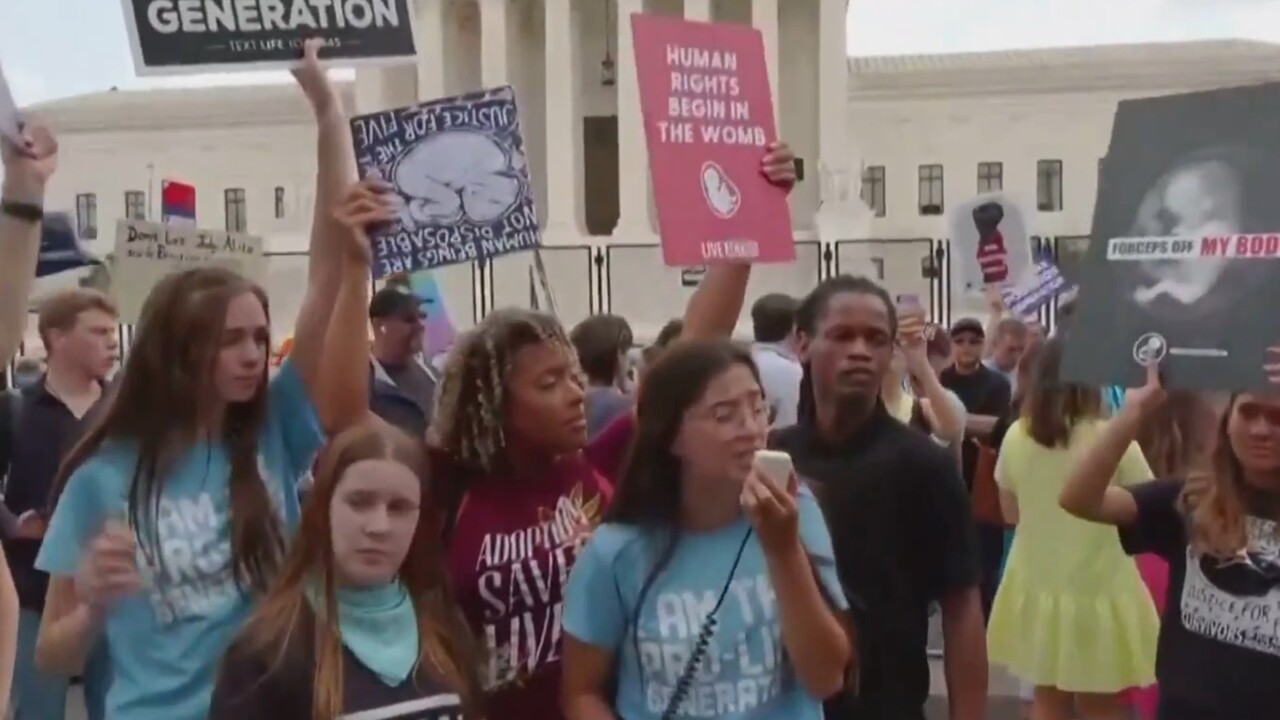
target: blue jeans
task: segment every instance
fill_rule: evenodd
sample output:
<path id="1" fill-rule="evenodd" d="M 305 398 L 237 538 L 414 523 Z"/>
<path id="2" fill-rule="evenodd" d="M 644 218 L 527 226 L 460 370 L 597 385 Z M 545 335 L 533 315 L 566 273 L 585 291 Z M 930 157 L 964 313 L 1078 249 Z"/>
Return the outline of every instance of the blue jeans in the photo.
<path id="1" fill-rule="evenodd" d="M 13 720 L 64 720 L 66 712 L 66 701 L 69 679 L 63 675 L 43 672 L 36 668 L 34 654 L 42 614 L 38 610 L 24 608 L 20 612 L 19 628 L 12 696 Z M 89 720 L 103 720 L 105 716 L 105 696 L 110 683 L 110 669 L 105 643 L 100 643 L 90 654 L 83 672 L 85 702 Z"/>

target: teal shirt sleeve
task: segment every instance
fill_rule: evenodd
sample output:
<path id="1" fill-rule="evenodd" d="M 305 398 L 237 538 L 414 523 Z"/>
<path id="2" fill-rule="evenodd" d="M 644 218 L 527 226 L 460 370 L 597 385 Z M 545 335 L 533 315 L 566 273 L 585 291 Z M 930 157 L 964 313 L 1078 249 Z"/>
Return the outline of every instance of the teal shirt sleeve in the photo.
<path id="1" fill-rule="evenodd" d="M 796 497 L 799 520 L 800 535 L 814 569 L 830 602 L 838 610 L 848 610 L 849 603 L 837 573 L 832 540 L 825 519 L 815 498 L 809 489 L 802 487 Z"/>
<path id="2" fill-rule="evenodd" d="M 268 391 L 267 430 L 278 438 L 284 451 L 284 459 L 288 487 L 295 487 L 310 471 L 316 455 L 326 439 L 314 404 L 293 362 L 286 360 L 270 383 Z"/>
<path id="3" fill-rule="evenodd" d="M 615 567 L 618 544 L 609 526 L 601 526 L 596 531 L 576 559 L 565 593 L 562 622 L 563 631 L 579 641 L 600 648 L 612 651 L 620 647 L 626 634 L 628 614 L 624 608 Z"/>
<path id="4" fill-rule="evenodd" d="M 35 562 L 36 568 L 55 576 L 70 576 L 77 573 L 85 547 L 102 529 L 111 512 L 105 502 L 106 493 L 115 485 L 113 471 L 101 458 L 92 457 L 71 475 L 55 507 Z M 124 506 L 122 502 L 119 509 L 119 519 L 124 520 Z"/>

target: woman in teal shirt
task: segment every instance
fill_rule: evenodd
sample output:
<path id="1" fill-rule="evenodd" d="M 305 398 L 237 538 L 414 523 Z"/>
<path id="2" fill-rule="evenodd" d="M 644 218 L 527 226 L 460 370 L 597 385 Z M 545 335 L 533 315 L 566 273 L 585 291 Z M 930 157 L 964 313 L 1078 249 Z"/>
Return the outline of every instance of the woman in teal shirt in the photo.
<path id="1" fill-rule="evenodd" d="M 719 717 L 728 720 L 822 720 L 822 700 L 839 692 L 852 660 L 851 642 L 841 618 L 848 605 L 835 572 L 832 543 L 816 499 L 793 476 L 774 478 L 755 465 L 755 451 L 764 448 L 768 411 L 749 352 L 726 341 L 689 341 L 674 348 L 648 373 L 639 397 L 635 446 L 603 525 L 598 527 L 575 562 L 564 601 L 564 703 L 568 720 L 613 716 L 625 720 Z"/>
<path id="2" fill-rule="evenodd" d="M 36 651 L 38 664 L 73 674 L 89 649 L 105 633 L 114 678 L 107 697 L 107 716 L 115 720 L 205 720 L 216 665 L 255 597 L 271 581 L 300 510 L 296 483 L 306 475 L 325 436 L 360 419 L 360 404 L 351 401 L 367 391 L 367 348 L 349 339 L 368 334 L 364 313 L 334 313 L 334 299 L 345 275 L 360 274 L 367 286 L 369 251 L 334 214 L 355 174 L 349 131 L 338 97 L 317 62 L 318 41 L 308 41 L 306 67 L 296 74 L 316 113 L 320 140 L 319 171 L 307 292 L 296 323 L 295 350 L 276 376 L 268 381 L 270 330 L 265 292 L 231 270 L 211 266 L 164 277 L 149 294 L 114 397 L 102 418 L 68 457 L 57 481 L 58 499 L 36 565 L 52 576 Z"/>

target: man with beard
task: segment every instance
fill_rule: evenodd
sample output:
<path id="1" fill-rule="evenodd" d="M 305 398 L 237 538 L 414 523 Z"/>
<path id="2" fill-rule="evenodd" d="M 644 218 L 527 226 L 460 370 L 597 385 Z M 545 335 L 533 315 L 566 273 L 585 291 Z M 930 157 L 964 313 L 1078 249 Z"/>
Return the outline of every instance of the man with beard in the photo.
<path id="1" fill-rule="evenodd" d="M 897 341 L 897 320 L 893 305 L 884 289 L 864 278 L 840 276 L 823 281 L 802 303 L 797 314 L 798 347 L 803 366 L 799 423 L 773 433 L 770 445 L 791 455 L 799 476 L 810 484 L 823 508 L 832 534 L 838 571 L 852 600 L 859 651 L 859 682 L 826 704 L 828 720 L 922 720 L 931 680 L 926 651 L 930 605 L 939 603 L 946 646 L 945 666 L 951 720 L 978 720 L 986 716 L 987 664 L 981 603 L 978 591 L 978 562 L 969 501 L 952 456 L 926 436 L 892 418 L 878 396 Z"/>
<path id="2" fill-rule="evenodd" d="M 369 314 L 374 331 L 371 364 L 371 409 L 379 417 L 415 437 L 423 437 L 433 415 L 437 381 L 436 375 L 421 357 L 424 333 L 422 299 L 406 290 L 389 285 L 376 293 L 370 301 Z"/>

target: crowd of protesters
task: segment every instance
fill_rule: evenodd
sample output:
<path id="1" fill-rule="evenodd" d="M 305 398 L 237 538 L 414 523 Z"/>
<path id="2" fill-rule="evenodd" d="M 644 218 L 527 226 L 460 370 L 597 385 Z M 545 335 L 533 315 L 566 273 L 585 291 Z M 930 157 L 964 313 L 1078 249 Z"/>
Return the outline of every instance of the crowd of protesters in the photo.
<path id="1" fill-rule="evenodd" d="M 315 112 L 318 167 L 307 288 L 286 359 L 274 369 L 265 291 L 226 268 L 177 271 L 152 288 L 118 372 L 114 304 L 94 290 L 63 291 L 40 305 L 38 327 L 47 358 L 0 407 L 0 470 L 7 476 L 0 585 L 0 692 L 17 720 L 62 720 L 70 680 L 80 678 L 94 720 L 456 720 L 629 720 L 687 718 L 750 720 L 922 720 L 930 691 L 929 618 L 940 621 L 949 718 L 986 718 L 989 664 L 1005 666 L 1024 683 L 1033 720 L 1127 718 L 1135 691 L 1159 682 L 1158 720 L 1273 720 L 1280 707 L 1280 396 L 1262 387 L 1218 401 L 1164 391 L 1156 368 L 1114 408 L 1107 389 L 1067 382 L 1059 373 L 1066 343 L 1088 341 L 1067 327 L 1052 337 L 993 302 L 993 317 L 940 328 L 866 278 L 841 275 L 822 281 L 804 298 L 764 295 L 750 309 L 756 343 L 746 347 L 730 339 L 747 299 L 749 264 L 711 267 L 680 317 L 645 352 L 638 377 L 628 371 L 634 337 L 624 317 L 596 316 L 571 329 L 537 310 L 498 309 L 460 337 L 439 369 L 421 360 L 422 304 L 399 288 L 370 294 L 369 228 L 394 216 L 387 185 L 357 179 L 347 119 L 310 43 L 296 81 Z M 56 169 L 57 144 L 47 129 L 30 122 L 22 146 L 5 142 L 0 238 L 0 359 L 11 359 L 25 330 L 47 181 Z M 765 178 L 788 189 L 796 180 L 793 154 L 779 142 L 760 159 Z M 1153 597 L 1131 555 L 1162 563 L 1165 589 Z"/>

